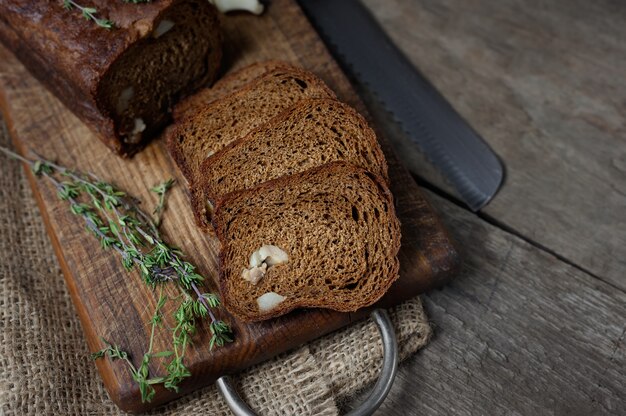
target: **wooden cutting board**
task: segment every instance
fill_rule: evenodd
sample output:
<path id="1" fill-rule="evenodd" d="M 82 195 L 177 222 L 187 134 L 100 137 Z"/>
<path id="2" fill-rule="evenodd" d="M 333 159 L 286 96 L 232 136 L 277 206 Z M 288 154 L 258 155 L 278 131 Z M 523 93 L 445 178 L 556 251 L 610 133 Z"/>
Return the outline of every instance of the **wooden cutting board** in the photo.
<path id="1" fill-rule="evenodd" d="M 9 51 L 0 47 L 0 83 L 1 105 L 15 145 L 21 153 L 28 156 L 31 149 L 64 165 L 91 172 L 142 199 L 148 211 L 152 209 L 155 197 L 147 189 L 166 179 L 176 176 L 179 184 L 185 184 L 166 152 L 161 140 L 157 140 L 131 160 L 122 160 L 107 150 L 88 129 L 34 79 Z M 83 327 L 90 351 L 102 349 L 101 336 L 119 345 L 136 359 L 147 349 L 148 322 L 156 302 L 156 295 L 145 286 L 137 274 L 124 271 L 115 253 L 101 251 L 98 242 L 84 231 L 84 226 L 69 213 L 67 205 L 57 199 L 55 191 L 29 173 L 29 178 Z M 112 400 L 127 412 L 143 411 L 212 382 L 220 375 L 233 373 L 346 325 L 366 315 L 367 310 L 351 314 L 320 310 L 295 312 L 268 322 L 247 325 L 237 322 L 224 312 L 223 318 L 233 326 L 235 343 L 209 351 L 209 327 L 203 324 L 185 359 L 193 375 L 182 384 L 179 395 L 159 388 L 152 403 L 142 405 L 138 390 L 124 364 L 106 359 L 98 360 L 96 364 Z M 230 70 L 264 59 L 282 59 L 305 67 L 324 79 L 340 98 L 366 115 L 363 105 L 294 0 L 274 0 L 263 17 L 241 14 L 224 17 L 225 69 Z M 387 156 L 398 215 L 402 224 L 401 276 L 381 302 L 381 306 L 394 305 L 442 283 L 454 273 L 458 264 L 458 255 L 443 226 L 416 184 L 394 154 L 387 140 L 379 134 L 380 141 Z M 170 193 L 163 228 L 167 241 L 181 248 L 203 275 L 216 278 L 219 243 L 196 230 L 184 187 L 179 185 Z M 165 334 L 155 339 L 157 350 L 167 349 L 171 338 Z M 151 374 L 160 374 L 163 370 L 155 363 L 150 368 Z M 213 282 L 208 282 L 208 289 L 215 289 Z"/>

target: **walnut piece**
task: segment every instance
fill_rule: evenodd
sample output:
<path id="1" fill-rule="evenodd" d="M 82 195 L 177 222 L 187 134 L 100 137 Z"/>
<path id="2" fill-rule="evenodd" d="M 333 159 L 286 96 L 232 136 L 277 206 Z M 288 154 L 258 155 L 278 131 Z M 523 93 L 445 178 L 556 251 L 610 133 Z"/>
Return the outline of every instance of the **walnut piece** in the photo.
<path id="1" fill-rule="evenodd" d="M 254 267 L 250 269 L 242 269 L 242 278 L 247 281 L 254 285 L 256 285 L 264 276 L 267 270 L 267 264 L 263 263 L 260 267 Z"/>
<path id="2" fill-rule="evenodd" d="M 134 89 L 131 85 L 121 92 L 116 105 L 116 111 L 118 115 L 120 115 L 129 108 L 130 102 L 134 95 Z"/>
<path id="3" fill-rule="evenodd" d="M 126 142 L 130 143 L 135 144 L 140 142 L 142 137 L 142 133 L 147 127 L 142 118 L 134 118 L 134 126 L 132 131 L 128 137 L 126 138 Z"/>
<path id="4" fill-rule="evenodd" d="M 264 8 L 263 4 L 258 0 L 208 0 L 215 5 L 220 12 L 225 13 L 230 11 L 237 10 L 247 11 L 256 15 L 259 15 L 263 12 Z"/>
<path id="5" fill-rule="evenodd" d="M 264 312 L 269 311 L 273 309 L 286 299 L 285 297 L 274 292 L 268 292 L 257 298 L 257 302 L 259 309 L 259 311 Z"/>
<path id="6" fill-rule="evenodd" d="M 208 217 L 212 216 L 212 215 L 214 211 L 214 207 L 212 203 L 207 199 L 206 201 L 205 208 L 207 216 Z"/>
<path id="7" fill-rule="evenodd" d="M 276 246 L 272 245 L 264 245 L 253 253 L 250 257 L 249 263 L 250 267 L 257 267 L 262 263 L 266 263 L 271 266 L 288 262 L 289 257 L 285 251 Z"/>
<path id="8" fill-rule="evenodd" d="M 175 23 L 169 20 L 165 19 L 161 21 L 151 35 L 155 38 L 159 38 L 166 33 L 174 27 Z"/>
<path id="9" fill-rule="evenodd" d="M 288 262 L 289 257 L 285 251 L 274 245 L 264 245 L 259 249 L 251 254 L 249 261 L 249 268 L 242 271 L 242 278 L 247 281 L 255 285 L 264 277 L 267 271 L 268 267 Z"/>

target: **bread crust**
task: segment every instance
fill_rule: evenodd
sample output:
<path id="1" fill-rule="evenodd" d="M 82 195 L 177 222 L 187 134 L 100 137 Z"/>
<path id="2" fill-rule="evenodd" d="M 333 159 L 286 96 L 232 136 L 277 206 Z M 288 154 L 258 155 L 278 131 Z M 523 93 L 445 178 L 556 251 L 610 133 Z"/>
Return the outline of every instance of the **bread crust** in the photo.
<path id="1" fill-rule="evenodd" d="M 119 154 L 130 155 L 140 148 L 143 143 L 134 145 L 125 143 L 117 132 L 113 116 L 107 112 L 98 96 L 100 83 L 119 58 L 133 46 L 139 45 L 149 37 L 155 25 L 163 16 L 182 3 L 190 2 L 209 11 L 215 32 L 207 35 L 215 36 L 218 46 L 221 38 L 218 28 L 219 24 L 218 15 L 213 6 L 199 0 L 164 0 L 140 4 L 132 4 L 119 1 L 91 0 L 86 5 L 97 8 L 98 17 L 115 21 L 116 28 L 109 30 L 99 27 L 94 21 L 83 19 L 78 10 L 65 10 L 62 1 L 43 1 L 9 0 L 0 3 L 0 41 L 15 54 L 31 73 L 97 134 L 107 146 Z M 217 46 L 207 65 L 207 70 L 203 77 L 189 87 L 195 88 L 214 79 L 221 59 L 221 47 Z"/>
<path id="2" fill-rule="evenodd" d="M 173 115 L 175 121 L 181 120 L 186 117 L 192 115 L 207 105 L 255 81 L 269 72 L 275 69 L 297 68 L 287 62 L 275 60 L 271 60 L 254 63 L 229 73 L 220 78 L 212 87 L 203 88 L 192 95 L 180 101 L 174 108 Z"/>
<path id="3" fill-rule="evenodd" d="M 316 82 L 318 87 L 324 90 L 329 97 L 335 97 L 334 92 L 327 87 L 323 82 L 313 74 L 300 68 L 289 66 L 289 68 L 278 68 L 270 71 L 253 82 L 249 83 L 203 108 L 198 111 L 188 115 L 177 121 L 168 131 L 166 142 L 167 147 L 175 162 L 191 186 L 193 186 L 195 181 L 197 172 L 194 171 L 188 162 L 183 148 L 177 140 L 188 126 L 193 126 L 202 119 L 211 117 L 211 113 L 218 111 L 219 107 L 228 102 L 239 102 L 243 101 L 243 96 L 253 90 L 266 78 L 272 76 L 279 71 L 288 71 L 294 76 L 298 76 Z M 238 137 L 232 139 L 238 139 Z"/>
<path id="4" fill-rule="evenodd" d="M 401 235 L 400 224 L 396 214 L 392 195 L 384 179 L 361 168 L 339 160 L 295 175 L 281 177 L 261 184 L 253 188 L 229 193 L 218 201 L 212 222 L 222 246 L 219 257 L 219 286 L 223 304 L 229 312 L 243 322 L 255 322 L 278 317 L 299 308 L 325 308 L 343 312 L 351 312 L 371 305 L 380 299 L 399 276 L 399 264 L 398 253 L 400 249 Z M 236 199 L 245 199 L 275 188 L 285 188 L 305 181 L 309 178 L 323 172 L 340 173 L 356 173 L 368 177 L 376 186 L 380 195 L 387 201 L 389 209 L 388 213 L 390 224 L 393 230 L 393 239 L 388 243 L 389 254 L 392 258 L 390 267 L 381 287 L 377 292 L 371 293 L 356 306 L 333 301 L 325 298 L 294 301 L 290 299 L 284 301 L 277 307 L 267 312 L 254 314 L 250 314 L 238 307 L 234 299 L 237 295 L 230 292 L 227 280 L 226 269 L 224 265 L 226 253 L 227 237 L 225 230 L 226 223 L 221 211 Z"/>
<path id="5" fill-rule="evenodd" d="M 204 217 L 200 220 L 205 221 L 205 216 L 209 222 L 211 217 L 206 215 L 202 212 L 202 205 L 208 200 L 214 207 L 221 196 L 218 194 L 205 179 L 207 178 L 211 165 L 229 152 L 245 144 L 255 141 L 257 136 L 267 129 L 285 122 L 304 109 L 319 105 L 337 106 L 355 118 L 359 124 L 366 126 L 360 139 L 366 141 L 368 147 L 372 152 L 376 160 L 382 169 L 380 175 L 387 184 L 389 183 L 388 172 L 388 168 L 385 157 L 374 132 L 369 126 L 365 118 L 350 106 L 333 99 L 307 99 L 299 102 L 292 107 L 287 109 L 266 123 L 251 132 L 247 135 L 230 143 L 221 150 L 206 159 L 201 165 L 200 182 L 195 186 L 202 188 L 202 192 L 198 192 L 192 193 L 194 215 Z"/>

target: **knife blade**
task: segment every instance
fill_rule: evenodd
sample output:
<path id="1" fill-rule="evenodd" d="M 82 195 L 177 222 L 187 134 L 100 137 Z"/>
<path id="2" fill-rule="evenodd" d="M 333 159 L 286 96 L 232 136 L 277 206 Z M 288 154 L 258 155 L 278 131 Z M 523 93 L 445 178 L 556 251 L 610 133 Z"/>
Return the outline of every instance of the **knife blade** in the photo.
<path id="1" fill-rule="evenodd" d="M 466 204 L 474 211 L 478 211 L 492 199 L 502 183 L 504 172 L 502 164 L 496 155 L 486 143 L 412 64 L 393 43 L 364 6 L 357 0 L 297 0 L 337 60 L 362 83 L 368 86 L 385 108 L 390 111 L 412 142 L 416 144 L 430 161 L 456 189 Z"/>

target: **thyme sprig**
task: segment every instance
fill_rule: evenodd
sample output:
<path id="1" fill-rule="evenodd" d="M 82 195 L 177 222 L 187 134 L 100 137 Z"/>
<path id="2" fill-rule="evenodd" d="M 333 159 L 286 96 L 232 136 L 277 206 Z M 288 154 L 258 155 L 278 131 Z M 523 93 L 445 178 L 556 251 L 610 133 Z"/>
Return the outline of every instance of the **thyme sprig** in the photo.
<path id="1" fill-rule="evenodd" d="M 63 0 L 63 5 L 65 9 L 70 10 L 74 8 L 78 9 L 82 15 L 85 19 L 94 21 L 97 25 L 103 28 L 107 29 L 111 29 L 114 27 L 114 23 L 107 19 L 99 18 L 96 16 L 97 12 L 97 8 L 82 6 L 81 5 L 72 0 Z"/>
<path id="2" fill-rule="evenodd" d="M 138 383 L 143 401 L 150 401 L 155 393 L 153 385 L 163 383 L 165 388 L 178 391 L 178 384 L 191 374 L 184 363 L 185 352 L 197 330 L 196 321 L 210 318 L 209 329 L 211 333 L 210 349 L 232 341 L 231 327 L 217 318 L 212 310 L 220 306 L 219 298 L 214 293 L 202 293 L 198 287 L 204 279 L 189 262 L 184 261 L 180 250 L 165 243 L 160 234 L 157 226 L 150 216 L 139 208 L 138 201 L 112 185 L 101 180 L 94 175 L 77 172 L 61 166 L 38 155 L 36 160 L 27 159 L 8 149 L 0 147 L 0 151 L 29 165 L 36 176 L 45 178 L 53 184 L 60 199 L 68 202 L 72 213 L 82 218 L 88 231 L 95 235 L 104 249 L 112 249 L 120 255 L 123 267 L 129 271 L 137 268 L 145 283 L 155 290 L 159 286 L 159 298 L 153 315 L 150 321 L 151 329 L 148 350 L 143 356 L 140 366 L 135 368 L 128 354 L 119 347 L 103 339 L 106 348 L 93 354 L 93 358 L 109 357 L 113 360 L 122 359 L 127 363 L 133 379 Z M 172 331 L 172 351 L 153 352 L 155 331 L 162 326 L 162 310 L 168 299 L 163 293 L 163 284 L 174 282 L 184 299 L 178 306 L 173 315 L 175 326 Z M 152 358 L 170 358 L 172 359 L 166 366 L 167 375 L 158 377 L 150 377 L 149 365 Z M 166 191 L 173 185 L 173 181 L 167 181 L 153 189 L 159 196 L 159 205 L 164 207 Z"/>
<path id="3" fill-rule="evenodd" d="M 153 386 L 156 384 L 164 383 L 166 377 L 149 377 L 149 363 L 152 358 L 164 358 L 169 357 L 174 353 L 168 350 L 153 353 L 154 340 L 156 327 L 162 325 L 162 313 L 161 311 L 167 300 L 161 287 L 159 298 L 155 311 L 150 321 L 151 325 L 151 332 L 148 350 L 144 355 L 139 367 L 135 367 L 129 357 L 128 353 L 120 349 L 120 347 L 111 343 L 102 337 L 101 341 L 105 344 L 105 348 L 90 355 L 93 360 L 107 356 L 112 360 L 121 359 L 125 361 L 129 368 L 133 379 L 138 384 L 142 399 L 145 403 L 152 400 L 156 392 Z"/>
<path id="4" fill-rule="evenodd" d="M 172 187 L 175 183 L 174 179 L 171 178 L 163 182 L 150 189 L 150 190 L 158 195 L 159 199 L 157 204 L 153 212 L 156 218 L 155 221 L 157 228 L 160 224 L 162 219 L 162 214 L 165 209 L 165 198 L 167 193 Z"/>

